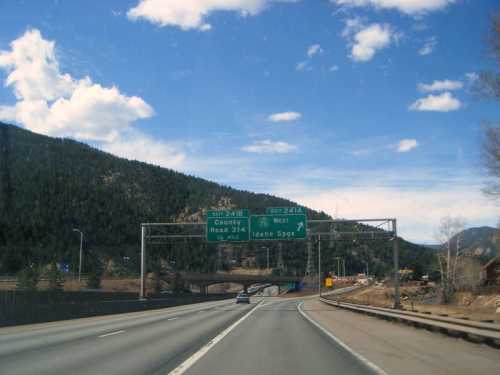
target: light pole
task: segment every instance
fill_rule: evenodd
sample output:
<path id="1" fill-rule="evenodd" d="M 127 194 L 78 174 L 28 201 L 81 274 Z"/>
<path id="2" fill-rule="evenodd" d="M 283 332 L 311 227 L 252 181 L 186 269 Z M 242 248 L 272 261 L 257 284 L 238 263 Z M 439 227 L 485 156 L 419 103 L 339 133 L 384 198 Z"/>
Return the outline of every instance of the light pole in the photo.
<path id="1" fill-rule="evenodd" d="M 82 260 L 82 253 L 83 237 L 83 233 L 81 230 L 74 228 L 73 231 L 75 232 L 79 232 L 80 234 L 80 243 L 79 260 L 79 264 L 78 279 L 79 283 L 81 282 L 81 278 Z"/>

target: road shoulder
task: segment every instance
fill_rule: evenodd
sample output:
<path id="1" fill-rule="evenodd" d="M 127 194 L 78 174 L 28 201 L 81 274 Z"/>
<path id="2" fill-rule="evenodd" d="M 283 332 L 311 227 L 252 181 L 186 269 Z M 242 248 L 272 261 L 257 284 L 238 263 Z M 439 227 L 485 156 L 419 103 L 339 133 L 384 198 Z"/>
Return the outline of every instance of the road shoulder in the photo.
<path id="1" fill-rule="evenodd" d="M 357 353 L 381 368 L 389 374 L 416 374 L 420 375 L 424 373 L 441 374 L 471 374 L 500 373 L 500 351 L 485 345 L 473 344 L 460 339 L 451 338 L 441 334 L 430 332 L 400 324 L 381 320 L 327 305 L 316 300 L 306 300 L 303 305 L 303 310 L 314 320 Z"/>

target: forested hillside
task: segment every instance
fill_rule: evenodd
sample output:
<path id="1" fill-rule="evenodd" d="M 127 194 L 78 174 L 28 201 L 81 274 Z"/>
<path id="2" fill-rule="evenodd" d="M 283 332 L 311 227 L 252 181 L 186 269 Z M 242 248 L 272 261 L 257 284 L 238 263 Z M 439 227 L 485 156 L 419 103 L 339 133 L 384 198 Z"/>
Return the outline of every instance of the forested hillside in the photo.
<path id="1" fill-rule="evenodd" d="M 166 169 L 139 162 L 118 158 L 73 140 L 52 138 L 32 133 L 17 127 L 0 123 L 0 273 L 15 273 L 31 264 L 42 265 L 55 261 L 70 262 L 70 269 L 75 270 L 78 259 L 79 237 L 72 229 L 79 228 L 85 233 L 84 242 L 85 256 L 84 270 L 89 270 L 106 260 L 123 272 L 138 272 L 140 222 L 174 221 L 191 216 L 202 219 L 203 212 L 208 208 L 236 207 L 249 208 L 252 213 L 263 213 L 266 207 L 289 206 L 296 203 L 273 196 L 242 191 Z M 221 260 L 217 247 L 200 241 L 189 241 L 154 248 L 152 259 L 168 261 L 180 269 L 211 271 L 221 267 L 227 268 L 248 258 L 254 259 L 260 267 L 266 266 L 261 243 L 226 246 Z M 390 269 L 393 254 L 389 242 L 363 244 L 341 243 L 324 250 L 326 267 L 333 263 L 333 255 L 346 256 L 348 272 L 363 271 L 366 260 L 374 272 L 383 273 Z M 418 273 L 427 272 L 433 261 L 433 252 L 402 240 L 401 245 L 401 265 L 416 269 Z M 284 245 L 283 256 L 287 272 L 300 274 L 305 271 L 306 255 L 304 243 L 296 242 Z M 271 263 L 276 261 L 276 243 L 271 243 Z M 328 217 L 309 209 L 308 218 Z"/>

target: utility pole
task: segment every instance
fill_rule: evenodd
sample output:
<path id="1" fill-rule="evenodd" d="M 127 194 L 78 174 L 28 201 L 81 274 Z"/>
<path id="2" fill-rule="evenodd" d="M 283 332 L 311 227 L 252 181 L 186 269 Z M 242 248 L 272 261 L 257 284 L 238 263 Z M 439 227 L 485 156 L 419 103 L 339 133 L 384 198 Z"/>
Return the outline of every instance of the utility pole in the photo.
<path id="1" fill-rule="evenodd" d="M 345 278 L 345 258 L 339 257 L 335 257 L 332 259 L 337 260 L 337 277 L 340 277 L 342 274 Z M 342 271 L 343 269 L 343 273 Z"/>
<path id="2" fill-rule="evenodd" d="M 74 228 L 73 231 L 76 232 L 80 233 L 80 241 L 79 260 L 79 264 L 78 279 L 79 284 L 81 281 L 82 260 L 82 256 L 83 238 L 83 233 L 81 230 Z"/>

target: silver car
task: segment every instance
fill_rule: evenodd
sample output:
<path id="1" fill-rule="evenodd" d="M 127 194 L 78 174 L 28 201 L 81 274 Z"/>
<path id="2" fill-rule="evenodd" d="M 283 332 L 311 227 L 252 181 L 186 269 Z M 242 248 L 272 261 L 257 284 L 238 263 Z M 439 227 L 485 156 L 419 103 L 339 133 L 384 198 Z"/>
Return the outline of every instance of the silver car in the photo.
<path id="1" fill-rule="evenodd" d="M 239 293 L 236 298 L 236 302 L 237 304 L 241 303 L 245 303 L 249 304 L 250 302 L 250 298 L 248 294 L 241 292 L 243 293 Z"/>

